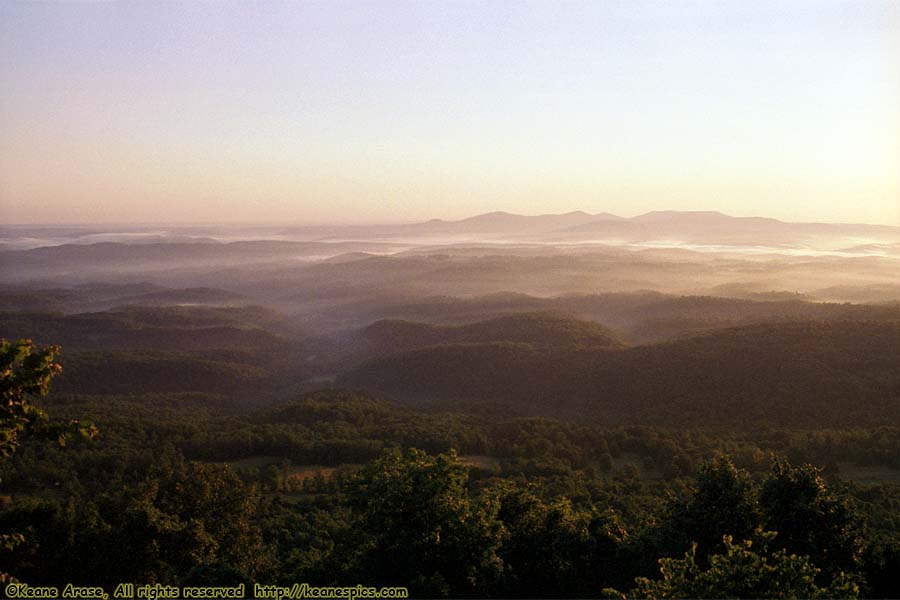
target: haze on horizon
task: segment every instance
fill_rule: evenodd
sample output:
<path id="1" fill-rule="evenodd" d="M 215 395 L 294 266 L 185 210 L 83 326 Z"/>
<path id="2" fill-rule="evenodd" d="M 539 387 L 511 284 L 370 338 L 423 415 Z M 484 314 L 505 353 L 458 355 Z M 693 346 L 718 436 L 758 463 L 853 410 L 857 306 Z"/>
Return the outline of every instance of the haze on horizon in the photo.
<path id="1" fill-rule="evenodd" d="M 886 0 L 825 2 L 688 2 L 440 3 L 388 2 L 49 3 L 3 2 L 0 6 L 0 215 L 2 223 L 202 222 L 389 223 L 461 218 L 496 210 L 525 214 L 609 212 L 628 217 L 655 210 L 714 210 L 737 216 L 767 216 L 789 221 L 900 223 L 900 4 Z"/>

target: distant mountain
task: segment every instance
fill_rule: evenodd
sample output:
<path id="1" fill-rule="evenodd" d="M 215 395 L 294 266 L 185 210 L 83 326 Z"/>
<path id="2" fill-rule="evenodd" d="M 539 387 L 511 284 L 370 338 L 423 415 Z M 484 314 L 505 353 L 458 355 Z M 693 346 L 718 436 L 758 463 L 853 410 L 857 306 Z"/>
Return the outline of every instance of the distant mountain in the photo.
<path id="1" fill-rule="evenodd" d="M 848 246 L 860 239 L 868 240 L 870 244 L 892 244 L 900 242 L 900 227 L 858 224 L 791 223 L 769 218 L 751 217 L 733 217 L 716 211 L 653 211 L 630 219 L 607 213 L 590 214 L 580 210 L 563 214 L 523 215 L 498 211 L 452 221 L 438 219 L 406 225 L 390 225 L 369 227 L 327 228 L 321 232 L 331 237 L 351 236 L 387 236 L 503 236 L 522 240 L 561 241 L 626 241 L 639 242 L 667 240 L 698 244 L 729 244 L 767 246 L 826 245 L 833 250 Z"/>
<path id="2" fill-rule="evenodd" d="M 582 234 L 591 234 L 602 238 L 635 240 L 646 239 L 651 236 L 651 229 L 646 225 L 636 221 L 622 219 L 624 220 L 606 220 L 594 221 L 552 232 L 564 237 L 568 236 L 575 237 Z"/>
<path id="3" fill-rule="evenodd" d="M 404 224 L 288 227 L 235 230 L 236 234 L 253 238 L 246 241 L 224 242 L 190 236 L 199 233 L 186 228 L 174 228 L 163 237 L 138 237 L 130 241 L 107 241 L 53 245 L 26 250 L 10 250 L 0 244 L 0 265 L 8 261 L 39 265 L 51 260 L 79 263 L 88 260 L 117 262 L 159 260 L 176 256 L 181 259 L 208 260 L 217 257 L 232 260 L 327 254 L 333 257 L 339 253 L 377 251 L 379 239 L 398 237 L 412 238 L 441 236 L 490 237 L 502 236 L 524 240 L 546 237 L 546 241 L 584 241 L 608 239 L 642 241 L 671 239 L 686 243 L 780 245 L 819 243 L 829 240 L 843 243 L 830 249 L 864 253 L 872 250 L 894 252 L 900 241 L 900 227 L 862 224 L 796 223 L 758 217 L 733 217 L 716 211 L 655 211 L 629 218 L 604 212 L 593 214 L 577 211 L 560 214 L 525 215 L 495 211 L 457 220 L 432 219 L 424 222 Z M 103 239 L 101 231 L 81 239 Z"/>
<path id="4" fill-rule="evenodd" d="M 762 324 L 716 331 L 705 335 L 662 344 L 624 349 L 589 350 L 556 348 L 539 349 L 527 344 L 503 343 L 455 344 L 435 346 L 371 360 L 344 374 L 339 383 L 387 393 L 416 406 L 463 407 L 482 404 L 504 408 L 512 414 L 552 416 L 608 424 L 641 424 L 732 428 L 873 426 L 900 421 L 900 323 L 838 322 L 795 322 Z"/>
<path id="5" fill-rule="evenodd" d="M 631 218 L 633 222 L 657 224 L 662 223 L 670 225 L 677 224 L 690 227 L 699 226 L 713 226 L 739 222 L 746 224 L 760 226 L 769 226 L 785 224 L 775 219 L 754 217 L 733 217 L 717 211 L 653 211 Z"/>
<path id="6" fill-rule="evenodd" d="M 105 242 L 90 244 L 68 244 L 42 247 L 26 250 L 0 250 L 0 274 L 9 282 L 23 282 L 50 277 L 73 278 L 73 280 L 94 281 L 97 273 L 121 273 L 192 268 L 208 268 L 216 265 L 229 267 L 278 262 L 283 264 L 300 259 L 312 260 L 353 252 L 379 251 L 393 248 L 374 241 L 304 242 L 260 239 L 225 243 L 215 242 L 193 242 L 139 243 Z"/>
<path id="7" fill-rule="evenodd" d="M 879 255 L 900 257 L 900 243 L 888 244 L 879 244 L 870 244 L 858 245 L 842 249 L 841 251 L 849 254 L 870 255 Z"/>
<path id="8" fill-rule="evenodd" d="M 806 247 L 839 250 L 846 243 L 852 240 L 861 239 L 887 243 L 900 241 L 900 227 L 858 224 L 791 223 L 768 218 L 748 217 L 733 217 L 717 212 L 654 211 L 629 219 L 583 223 L 557 232 L 557 238 L 569 240 L 604 239 L 635 242 L 666 241 L 705 245 L 728 245 Z"/>
<path id="9" fill-rule="evenodd" d="M 507 234 L 544 233 L 600 221 L 620 221 L 625 219 L 608 213 L 601 213 L 592 215 L 582 211 L 578 211 L 562 214 L 551 214 L 528 216 L 496 211 L 455 221 L 433 220 L 423 223 L 408 226 L 407 230 L 413 230 L 420 233 L 469 234 Z"/>
<path id="10" fill-rule="evenodd" d="M 812 294 L 816 299 L 837 302 L 893 303 L 900 306 L 900 283 L 894 284 L 876 284 L 859 286 L 849 285 L 841 285 L 815 290 Z"/>
<path id="11" fill-rule="evenodd" d="M 675 241 L 687 244 L 715 245 L 786 246 L 807 246 L 837 250 L 859 239 L 869 240 L 869 244 L 894 244 L 900 242 L 900 227 L 858 224 L 791 223 L 769 218 L 751 217 L 733 217 L 716 211 L 654 211 L 631 218 L 625 218 L 607 213 L 591 214 L 578 211 L 569 213 L 528 216 L 501 212 L 493 212 L 454 221 L 435 220 L 403 226 L 386 226 L 371 230 L 381 235 L 422 236 L 445 235 L 469 236 L 502 235 L 524 240 L 567 242 L 582 241 L 607 241 L 624 242 Z"/>

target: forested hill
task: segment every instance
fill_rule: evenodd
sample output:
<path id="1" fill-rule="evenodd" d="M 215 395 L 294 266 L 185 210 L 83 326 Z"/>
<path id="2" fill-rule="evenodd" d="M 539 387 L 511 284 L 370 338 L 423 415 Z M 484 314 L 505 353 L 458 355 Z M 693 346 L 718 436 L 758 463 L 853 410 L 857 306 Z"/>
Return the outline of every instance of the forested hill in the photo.
<path id="1" fill-rule="evenodd" d="M 819 427 L 873 426 L 900 421 L 900 324 L 859 322 L 795 322 L 763 324 L 730 329 L 666 343 L 622 349 L 587 350 L 573 347 L 537 348 L 528 344 L 501 343 L 449 344 L 415 350 L 371 360 L 346 373 L 341 380 L 346 384 L 387 393 L 415 406 L 443 406 L 590 420 L 599 423 L 625 423 L 709 427 Z"/>
<path id="2" fill-rule="evenodd" d="M 380 354 L 418 348 L 430 345 L 460 343 L 519 342 L 544 347 L 618 348 L 624 346 L 614 332 L 596 322 L 582 320 L 551 312 L 534 312 L 510 315 L 464 325 L 452 326 L 442 326 L 392 319 L 380 320 L 356 333 L 354 342 Z"/>
<path id="3" fill-rule="evenodd" d="M 336 334 L 304 339 L 302 343 L 324 372 L 331 374 L 345 372 L 368 360 L 433 346 L 442 346 L 452 344 L 519 343 L 538 348 L 575 348 L 599 350 L 625 347 L 618 333 L 595 321 L 583 319 L 558 311 L 526 311 L 480 319 L 473 319 L 453 324 L 439 324 L 395 318 L 378 319 L 364 327 L 350 329 Z"/>
<path id="4" fill-rule="evenodd" d="M 223 395 L 245 405 L 253 405 L 272 398 L 276 390 L 291 386 L 310 377 L 307 366 L 300 357 L 302 350 L 288 336 L 296 333 L 282 317 L 265 308 L 249 306 L 128 306 L 102 312 L 68 314 L 37 312 L 0 312 L 0 337 L 33 339 L 38 344 L 57 344 L 63 349 L 59 359 L 63 369 L 54 390 L 62 394 L 143 394 L 193 392 Z"/>
<path id="5" fill-rule="evenodd" d="M 54 343 L 62 346 L 68 351 L 126 349 L 186 351 L 220 348 L 271 348 L 284 345 L 284 339 L 263 328 L 278 318 L 272 312 L 260 307 L 245 307 L 173 306 L 163 307 L 130 306 L 108 311 L 67 315 L 41 312 L 0 312 L 0 331 L 7 338 L 32 338 L 43 343 Z"/>
<path id="6" fill-rule="evenodd" d="M 394 319 L 442 324 L 456 324 L 482 321 L 513 314 L 543 312 L 570 315 L 577 319 L 597 321 L 613 329 L 629 344 L 645 344 L 721 329 L 758 323 L 813 320 L 830 321 L 887 321 L 900 322 L 900 307 L 897 303 L 873 304 L 855 304 L 808 301 L 804 296 L 795 294 L 761 294 L 745 293 L 746 297 L 694 296 L 674 296 L 652 292 L 564 295 L 553 297 L 541 297 L 506 292 L 474 297 L 431 297 L 415 301 L 373 306 L 357 315 L 374 321 L 388 315 Z M 333 319 L 346 317 L 346 308 L 336 305 L 328 315 Z"/>

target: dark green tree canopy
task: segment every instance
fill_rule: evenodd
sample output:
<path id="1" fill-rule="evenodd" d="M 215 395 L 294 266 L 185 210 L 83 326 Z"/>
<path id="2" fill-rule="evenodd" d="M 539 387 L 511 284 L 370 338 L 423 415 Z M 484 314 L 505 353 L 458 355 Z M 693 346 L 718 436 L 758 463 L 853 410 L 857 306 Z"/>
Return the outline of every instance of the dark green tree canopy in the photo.
<path id="1" fill-rule="evenodd" d="M 429 596 L 471 596 L 489 590 L 503 568 L 497 552 L 504 538 L 504 531 L 496 518 L 497 504 L 491 501 L 477 502 L 472 500 L 466 487 L 468 468 L 461 464 L 454 453 L 431 456 L 419 450 L 411 449 L 405 453 L 398 450 L 389 451 L 362 471 L 351 489 L 351 505 L 362 514 L 359 542 L 368 547 L 359 560 L 360 575 L 364 580 L 390 585 L 407 585 L 412 593 Z"/>
<path id="2" fill-rule="evenodd" d="M 767 529 L 777 532 L 776 543 L 791 552 L 810 556 L 817 566 L 830 574 L 858 569 L 863 548 L 858 519 L 847 498 L 838 496 L 831 490 L 815 468 L 809 465 L 794 466 L 780 459 L 773 466 L 772 471 L 760 489 L 760 502 L 765 507 Z"/>
<path id="3" fill-rule="evenodd" d="M 727 535 L 740 540 L 749 539 L 762 520 L 757 493 L 748 473 L 737 468 L 729 458 L 718 457 L 700 467 L 693 496 L 675 507 L 672 524 L 685 538 L 680 542 L 688 547 L 692 541 L 697 544 L 697 559 L 704 565 L 708 555 L 724 552 L 723 537 Z"/>
<path id="4" fill-rule="evenodd" d="M 41 349 L 35 348 L 31 340 L 24 339 L 13 341 L 2 339 L 0 343 L 0 416 L 0 457 L 8 457 L 14 453 L 22 438 L 29 435 L 56 439 L 60 444 L 64 444 L 67 433 L 79 432 L 90 437 L 97 433 L 92 424 L 85 424 L 75 421 L 65 424 L 51 424 L 47 414 L 33 404 L 33 400 L 48 393 L 52 378 L 61 372 L 63 367 L 55 360 L 61 349 L 57 346 L 51 346 Z"/>
<path id="5" fill-rule="evenodd" d="M 808 557 L 789 553 L 783 549 L 772 552 L 771 543 L 777 535 L 773 532 L 756 531 L 756 542 L 749 540 L 735 544 L 731 536 L 723 536 L 724 553 L 710 555 L 708 568 L 701 567 L 696 561 L 696 547 L 681 559 L 665 558 L 660 560 L 661 579 L 651 580 L 643 577 L 636 580 L 636 586 L 629 595 L 636 598 L 857 598 L 860 588 L 850 576 L 840 573 L 823 585 L 817 584 L 816 579 L 820 570 L 811 563 Z M 607 595 L 616 596 L 615 590 L 606 590 Z"/>

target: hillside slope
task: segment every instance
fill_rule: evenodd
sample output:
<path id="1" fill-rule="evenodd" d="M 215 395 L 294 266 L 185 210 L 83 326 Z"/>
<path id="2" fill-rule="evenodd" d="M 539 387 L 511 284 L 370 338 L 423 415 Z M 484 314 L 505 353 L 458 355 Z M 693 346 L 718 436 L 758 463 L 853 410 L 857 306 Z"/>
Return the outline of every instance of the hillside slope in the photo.
<path id="1" fill-rule="evenodd" d="M 624 347 L 617 334 L 598 323 L 552 312 L 525 312 L 459 325 L 440 325 L 397 319 L 382 319 L 362 328 L 332 339 L 322 340 L 322 351 L 335 357 L 340 370 L 369 359 L 434 346 L 453 344 L 518 343 L 541 348 L 562 348 L 603 349 Z"/>
<path id="2" fill-rule="evenodd" d="M 662 344 L 623 349 L 537 348 L 531 345 L 506 343 L 441 345 L 371 360 L 342 376 L 343 383 L 383 392 L 415 405 L 484 407 L 516 414 L 546 415 L 604 423 L 637 423 L 667 426 L 737 427 L 823 427 L 870 426 L 900 422 L 900 324 L 856 322 L 795 322 L 744 326 Z"/>

